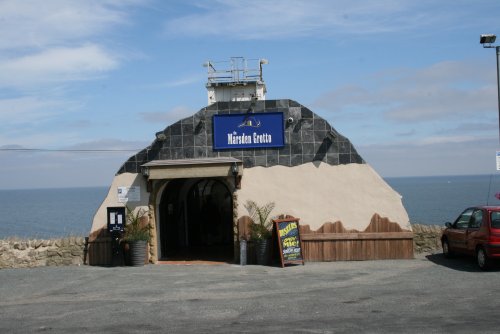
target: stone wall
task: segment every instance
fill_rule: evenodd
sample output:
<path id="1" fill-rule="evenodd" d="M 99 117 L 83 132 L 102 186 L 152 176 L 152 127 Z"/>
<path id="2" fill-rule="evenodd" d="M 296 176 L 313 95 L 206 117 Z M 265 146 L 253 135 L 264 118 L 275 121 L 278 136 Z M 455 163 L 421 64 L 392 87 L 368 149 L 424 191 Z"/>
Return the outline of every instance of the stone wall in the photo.
<path id="1" fill-rule="evenodd" d="M 412 224 L 412 228 L 414 235 L 414 249 L 415 253 L 430 253 L 439 252 L 442 250 L 441 243 L 441 237 L 444 227 L 433 225 L 428 225 Z"/>
<path id="2" fill-rule="evenodd" d="M 27 240 L 12 238 L 0 240 L 0 268 L 22 268 L 42 266 L 79 265 L 84 263 L 85 237 L 67 237 L 67 238 L 44 240 L 35 239 Z"/>

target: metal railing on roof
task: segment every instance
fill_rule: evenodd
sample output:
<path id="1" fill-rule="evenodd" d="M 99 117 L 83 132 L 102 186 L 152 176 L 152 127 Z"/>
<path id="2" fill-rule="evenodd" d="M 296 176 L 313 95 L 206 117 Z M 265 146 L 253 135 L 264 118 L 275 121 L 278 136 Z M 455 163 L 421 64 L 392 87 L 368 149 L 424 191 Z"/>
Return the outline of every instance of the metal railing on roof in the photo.
<path id="1" fill-rule="evenodd" d="M 256 82 L 258 81 L 263 82 L 262 71 L 262 65 L 269 62 L 265 59 L 247 59 L 243 57 L 231 57 L 229 61 L 208 61 L 204 63 L 204 67 L 207 67 L 208 77 L 208 84 L 217 83 L 236 83 L 234 84 L 249 82 Z"/>

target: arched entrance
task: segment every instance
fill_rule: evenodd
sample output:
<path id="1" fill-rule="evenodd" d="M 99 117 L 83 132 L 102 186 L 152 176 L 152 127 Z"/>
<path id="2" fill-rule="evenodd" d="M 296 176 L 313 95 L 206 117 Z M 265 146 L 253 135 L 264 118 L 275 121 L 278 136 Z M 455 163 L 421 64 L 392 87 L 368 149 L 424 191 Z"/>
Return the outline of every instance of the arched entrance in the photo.
<path id="1" fill-rule="evenodd" d="M 159 206 L 160 223 L 159 230 L 160 256 L 160 260 L 194 260 L 233 261 L 233 221 L 232 217 L 233 207 L 232 194 L 224 182 L 216 178 L 206 178 L 202 179 L 175 179 L 169 182 L 163 192 Z"/>

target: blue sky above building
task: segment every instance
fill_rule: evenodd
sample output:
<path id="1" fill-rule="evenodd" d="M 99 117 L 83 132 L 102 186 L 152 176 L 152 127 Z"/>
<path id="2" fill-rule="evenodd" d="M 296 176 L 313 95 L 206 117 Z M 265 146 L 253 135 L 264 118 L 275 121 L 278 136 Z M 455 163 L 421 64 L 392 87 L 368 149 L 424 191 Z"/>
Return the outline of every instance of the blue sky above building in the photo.
<path id="1" fill-rule="evenodd" d="M 156 132 L 206 106 L 206 69 L 201 66 L 207 60 L 227 60 L 233 56 L 269 59 L 263 70 L 269 99 L 290 98 L 310 108 L 352 141 L 361 156 L 383 176 L 482 174 L 495 173 L 495 151 L 499 149 L 496 61 L 494 49 L 483 49 L 479 43 L 479 34 L 500 32 L 500 3 L 496 1 L 300 1 L 134 1 L 54 1 L 1 1 L 0 8 L 2 27 L 0 35 L 0 148 L 36 148 L 66 150 L 82 149 L 133 150 L 129 152 L 52 152 L 0 151 L 0 188 L 61 187 L 107 185 L 124 160 L 152 142 Z"/>

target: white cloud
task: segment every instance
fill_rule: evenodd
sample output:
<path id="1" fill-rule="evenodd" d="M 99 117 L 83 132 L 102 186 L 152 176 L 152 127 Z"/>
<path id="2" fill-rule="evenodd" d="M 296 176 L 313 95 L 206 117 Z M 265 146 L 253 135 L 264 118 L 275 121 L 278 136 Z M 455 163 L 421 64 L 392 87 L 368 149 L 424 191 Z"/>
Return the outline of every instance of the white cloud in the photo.
<path id="1" fill-rule="evenodd" d="M 354 85 L 346 85 L 324 94 L 315 101 L 313 105 L 331 112 L 340 117 L 344 116 L 352 119 L 353 109 L 360 119 L 367 115 L 376 113 L 383 115 L 386 120 L 403 123 L 418 122 L 427 122 L 462 117 L 476 118 L 479 114 L 495 110 L 496 92 L 495 80 L 490 71 L 471 61 L 446 61 L 423 68 L 417 69 L 393 69 L 375 74 L 365 80 L 364 86 Z"/>
<path id="2" fill-rule="evenodd" d="M 100 47 L 96 45 L 83 45 L 85 46 L 70 48 L 64 47 L 49 49 L 36 54 L 32 54 L 11 59 L 0 61 L 0 71 L 2 75 L 0 79 L 0 86 L 34 86 L 46 83 L 55 83 L 67 81 L 81 80 L 91 78 L 118 67 L 117 59 L 105 51 Z"/>
<path id="3" fill-rule="evenodd" d="M 457 17 L 450 17 L 448 7 L 436 5 L 434 1 L 411 1 L 395 0 L 373 1 L 368 0 L 354 1 L 342 0 L 338 1 L 322 0 L 309 1 L 297 0 L 279 0 L 273 1 L 255 0 L 250 3 L 234 0 L 217 0 L 206 4 L 197 2 L 197 13 L 174 18 L 166 23 L 166 33 L 174 37 L 179 35 L 198 36 L 216 36 L 227 39 L 256 39 L 293 38 L 307 36 L 355 35 L 359 36 L 383 33 L 402 32 L 435 24 L 448 28 L 452 23 L 461 23 L 461 18 L 467 13 L 463 13 Z M 471 22 L 470 16 L 467 22 Z M 453 11 L 456 15 L 458 10 Z"/>
<path id="4" fill-rule="evenodd" d="M 141 112 L 140 115 L 142 119 L 146 122 L 155 123 L 170 124 L 186 117 L 190 116 L 195 113 L 191 109 L 184 106 L 178 106 L 167 112 Z"/>
<path id="5" fill-rule="evenodd" d="M 73 110 L 74 104 L 67 101 L 54 99 L 44 99 L 33 96 L 27 96 L 25 97 L 0 100 L 0 145 L 24 145 L 28 147 L 45 147 L 64 143 L 73 142 L 79 138 L 74 127 L 61 126 L 57 126 L 57 121 L 64 115 Z"/>
<path id="6" fill-rule="evenodd" d="M 114 175 L 126 160 L 141 149 L 150 144 L 142 141 L 128 141 L 104 138 L 92 141 L 79 143 L 71 146 L 59 147 L 60 149 L 87 150 L 113 149 L 118 150 L 132 150 L 123 152 L 57 152 L 45 151 L 41 152 L 23 151 L 0 151 L 0 187 L 3 189 L 53 187 L 100 186 L 110 184 Z M 20 148 L 24 147 L 33 148 L 32 144 L 24 145 L 0 146 L 0 148 Z"/>
<path id="7" fill-rule="evenodd" d="M 50 145 L 62 141 L 74 142 L 78 135 L 54 124 L 49 129 L 46 122 L 73 111 L 76 105 L 80 109 L 86 96 L 70 97 L 71 89 L 67 84 L 71 82 L 101 78 L 111 71 L 119 67 L 124 58 L 109 39 L 110 34 L 116 27 L 128 24 L 128 16 L 132 5 L 143 4 L 138 0 L 90 0 L 86 1 L 64 0 L 49 0 L 41 2 L 36 0 L 5 0 L 0 3 L 0 144 Z"/>
<path id="8" fill-rule="evenodd" d="M 0 99 L 0 124 L 4 125 L 13 126 L 20 124 L 40 121 L 48 117 L 52 117 L 58 114 L 53 110 L 64 105 L 63 101 L 49 100 L 33 96 L 26 96 L 24 97 L 6 99 Z"/>
<path id="9" fill-rule="evenodd" d="M 66 132 L 50 131 L 53 129 L 48 129 L 45 132 L 37 131 L 29 127 L 23 127 L 21 128 L 9 130 L 0 134 L 0 142 L 4 145 L 19 145 L 30 148 L 46 148 L 55 145 L 60 145 L 60 143 L 65 141 L 74 140 L 75 134 Z"/>
<path id="10" fill-rule="evenodd" d="M 170 81 L 165 83 L 164 85 L 169 88 L 178 87 L 188 85 L 195 83 L 200 82 L 204 80 L 206 76 L 200 74 L 196 74 L 194 75 L 190 75 L 179 78 L 176 80 Z"/>
<path id="11" fill-rule="evenodd" d="M 94 123 L 91 121 L 87 119 L 82 119 L 74 121 L 73 121 L 67 124 L 69 125 L 66 125 L 70 128 L 79 129 L 85 129 L 91 127 Z"/>
<path id="12" fill-rule="evenodd" d="M 103 138 L 101 139 L 83 142 L 66 147 L 66 149 L 81 150 L 130 150 L 132 153 L 126 153 L 130 155 L 134 152 L 137 152 L 148 146 L 151 143 L 144 141 L 133 141 L 123 140 L 112 138 Z"/>
<path id="13" fill-rule="evenodd" d="M 37 0 L 8 0 L 0 2 L 0 20 L 2 24 L 0 31 L 0 49 L 42 48 L 80 40 L 104 32 L 114 25 L 127 23 L 127 16 L 123 8 L 135 1 L 121 1 L 91 0 L 83 1 L 49 0 L 41 2 Z"/>
<path id="14" fill-rule="evenodd" d="M 360 145 L 356 148 L 363 158 L 378 171 L 383 171 L 382 176 L 415 176 L 448 175 L 490 174 L 495 172 L 495 157 L 497 138 L 482 137 L 478 138 L 467 137 L 451 139 L 441 138 L 415 143 L 411 141 L 371 145 Z"/>
<path id="15" fill-rule="evenodd" d="M 421 146 L 439 144 L 455 144 L 466 143 L 476 141 L 478 140 L 478 138 L 474 136 L 469 135 L 467 136 L 431 136 L 423 138 L 419 140 L 415 143 L 416 145 Z"/>
<path id="16" fill-rule="evenodd" d="M 172 79 L 167 81 L 145 85 L 141 88 L 148 89 L 156 89 L 173 88 L 185 86 L 190 85 L 196 83 L 201 83 L 206 79 L 206 75 L 202 74 L 199 72 L 195 74 L 188 74 L 175 79 Z"/>
<path id="17" fill-rule="evenodd" d="M 69 154 L 46 152 L 4 152 L 0 151 L 0 159 L 3 163 L 0 166 L 0 184 L 3 189 L 69 187 L 67 186 L 76 187 L 100 186 L 110 184 L 114 175 L 118 170 L 121 165 L 131 154 L 126 152 L 122 152 L 114 154 L 104 153 L 79 153 Z"/>
<path id="18" fill-rule="evenodd" d="M 0 2 L 0 59 L 0 87 L 19 89 L 41 85 L 94 78 L 118 67 L 122 52 L 117 51 L 107 38 L 116 27 L 128 24 L 129 11 L 132 6 L 142 3 L 138 0 L 91 0 L 85 1 L 49 0 L 41 2 L 34 0 L 7 0 Z"/>
<path id="19" fill-rule="evenodd" d="M 40 147 L 34 147 L 31 145 L 17 144 L 1 145 L 0 150 L 4 153 L 8 153 L 21 155 L 26 153 L 31 154 L 36 154 L 39 152 L 54 156 L 61 155 L 77 155 L 88 153 L 83 151 L 88 151 L 89 154 L 112 154 L 115 152 L 119 154 L 131 155 L 141 150 L 149 145 L 151 143 L 144 141 L 135 141 L 123 140 L 112 138 L 103 138 L 101 139 L 77 143 L 67 146 L 58 146 L 58 148 L 53 150 Z M 27 152 L 23 150 L 27 148 Z M 40 152 L 36 150 L 40 148 Z M 35 151 L 28 151 L 31 149 Z"/>
<path id="20" fill-rule="evenodd" d="M 411 91 L 410 86 L 403 89 L 392 89 L 384 94 L 387 98 L 392 98 L 395 105 L 388 108 L 384 115 L 389 119 L 401 122 L 424 121 L 428 121 L 452 117 L 471 117 L 488 110 L 494 110 L 494 104 L 495 100 L 490 98 L 496 93 L 494 87 L 485 87 L 474 89 L 462 90 L 444 86 L 428 89 L 424 87 L 420 90 Z"/>
<path id="21" fill-rule="evenodd" d="M 173 19 L 166 24 L 167 33 L 199 36 L 200 35 L 222 35 L 228 38 L 255 39 L 266 39 L 287 36 L 302 36 L 309 35 L 329 27 L 338 30 L 348 30 L 360 33 L 372 32 L 387 28 L 375 23 L 373 15 L 366 15 L 379 5 L 364 2 L 362 6 L 349 1 L 349 6 L 345 6 L 345 2 L 318 1 L 280 0 L 271 2 L 267 1 L 254 1 L 250 4 L 239 1 L 221 0 L 212 2 L 206 6 L 200 6 L 201 12 Z M 396 2 L 391 2 L 387 7 L 387 13 L 394 15 L 399 9 Z"/>
<path id="22" fill-rule="evenodd" d="M 362 85 L 346 85 L 324 94 L 312 105 L 316 108 L 322 109 L 329 117 L 336 120 L 331 124 L 344 129 L 340 132 L 345 132 L 354 143 L 358 151 L 366 161 L 387 176 L 437 175 L 492 173 L 494 156 L 498 139 L 498 127 L 496 98 L 495 73 L 473 61 L 445 61 L 421 68 L 392 69 L 374 74 L 362 80 Z"/>

